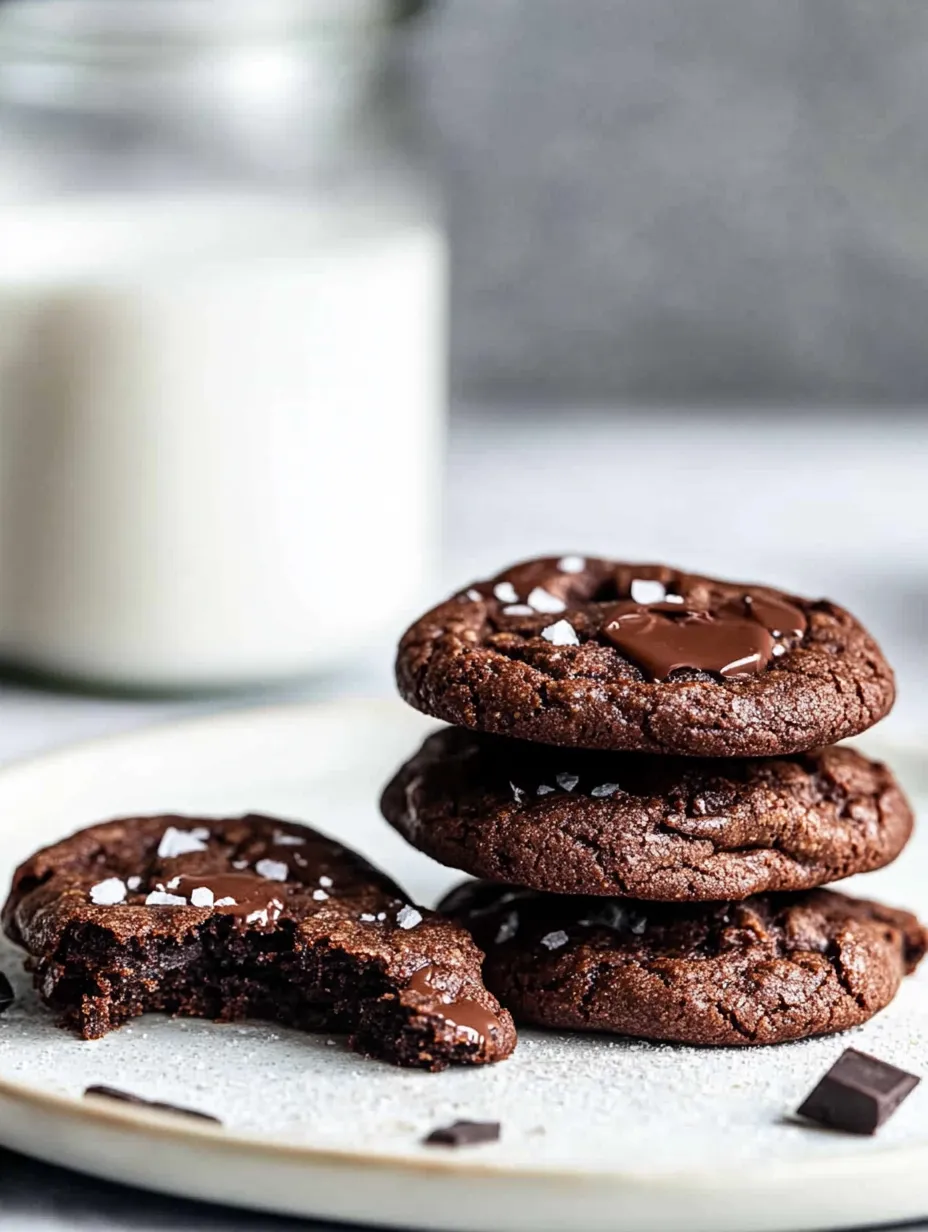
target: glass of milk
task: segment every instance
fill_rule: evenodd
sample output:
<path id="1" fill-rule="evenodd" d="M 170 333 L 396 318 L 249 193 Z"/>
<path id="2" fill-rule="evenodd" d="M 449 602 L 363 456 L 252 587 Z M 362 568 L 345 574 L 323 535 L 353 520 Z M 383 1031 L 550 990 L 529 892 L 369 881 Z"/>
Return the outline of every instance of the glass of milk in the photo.
<path id="1" fill-rule="evenodd" d="M 433 194 L 415 154 L 415 129 L 389 52 L 397 6 L 373 0 L 9 0 L 0 7 L 0 658 L 42 672 L 121 687 L 196 689 L 240 685 L 328 668 L 397 631 L 419 602 L 432 560 L 445 390 L 445 251 Z"/>

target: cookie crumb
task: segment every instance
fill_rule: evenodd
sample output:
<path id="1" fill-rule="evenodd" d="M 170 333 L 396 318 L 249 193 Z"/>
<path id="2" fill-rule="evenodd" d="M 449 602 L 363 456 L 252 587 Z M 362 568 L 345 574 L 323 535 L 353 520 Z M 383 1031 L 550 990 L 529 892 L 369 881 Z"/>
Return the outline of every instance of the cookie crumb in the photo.
<path id="1" fill-rule="evenodd" d="M 436 1128 L 423 1139 L 424 1144 L 456 1147 L 486 1143 L 499 1140 L 501 1129 L 500 1122 L 480 1122 L 460 1120 L 450 1125 Z"/>

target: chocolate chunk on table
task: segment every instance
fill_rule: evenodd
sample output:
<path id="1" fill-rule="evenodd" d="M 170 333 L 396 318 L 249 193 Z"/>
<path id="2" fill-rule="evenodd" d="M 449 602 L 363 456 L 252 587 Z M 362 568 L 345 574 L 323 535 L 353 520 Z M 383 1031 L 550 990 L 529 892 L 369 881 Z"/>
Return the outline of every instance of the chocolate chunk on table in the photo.
<path id="1" fill-rule="evenodd" d="M 84 1096 L 98 1096 L 137 1106 L 181 1115 L 221 1124 L 219 1118 L 207 1113 L 184 1107 L 177 1106 L 166 1102 L 149 1100 L 121 1090 L 101 1084 L 96 1084 L 88 1087 L 84 1092 Z"/>
<path id="2" fill-rule="evenodd" d="M 447 1126 L 436 1128 L 424 1140 L 425 1145 L 444 1145 L 454 1147 L 484 1143 L 498 1140 L 500 1136 L 500 1122 L 483 1122 L 460 1120 Z"/>
<path id="3" fill-rule="evenodd" d="M 847 1049 L 821 1080 L 798 1109 L 798 1114 L 832 1128 L 859 1134 L 874 1134 L 919 1083 L 921 1078 L 854 1049 Z"/>

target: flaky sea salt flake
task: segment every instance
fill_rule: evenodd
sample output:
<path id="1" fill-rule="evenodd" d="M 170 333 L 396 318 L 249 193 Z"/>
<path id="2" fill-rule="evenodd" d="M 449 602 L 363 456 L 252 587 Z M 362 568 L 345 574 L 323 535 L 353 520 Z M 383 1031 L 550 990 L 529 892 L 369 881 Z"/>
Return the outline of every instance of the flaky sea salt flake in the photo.
<path id="1" fill-rule="evenodd" d="M 587 565 L 584 557 L 570 554 L 562 557 L 557 563 L 557 567 L 561 572 L 569 574 L 577 574 L 583 571 Z"/>
<path id="2" fill-rule="evenodd" d="M 160 859 L 175 858 L 182 855 L 206 850 L 206 846 L 210 831 L 204 827 L 199 827 L 189 830 L 180 830 L 172 826 L 168 826 L 162 835 L 157 852 Z"/>
<path id="3" fill-rule="evenodd" d="M 269 880 L 285 882 L 288 876 L 289 870 L 287 864 L 281 861 L 277 861 L 267 858 L 256 861 L 255 870 L 259 876 Z"/>
<path id="4" fill-rule="evenodd" d="M 126 882 L 128 889 L 133 892 L 138 890 L 141 885 L 141 876 L 130 876 Z"/>
<path id="5" fill-rule="evenodd" d="M 600 798 L 611 796 L 620 790 L 620 785 L 616 783 L 606 783 L 592 788 L 590 793 L 593 797 Z"/>
<path id="6" fill-rule="evenodd" d="M 542 630 L 541 636 L 555 646 L 579 645 L 579 639 L 572 625 L 566 620 L 560 620 Z"/>
<path id="7" fill-rule="evenodd" d="M 636 603 L 646 605 L 664 601 L 666 596 L 666 588 L 661 582 L 647 579 L 633 579 L 630 590 L 632 600 Z"/>
<path id="8" fill-rule="evenodd" d="M 469 588 L 465 593 L 467 599 L 473 602 L 481 601 L 483 597 L 480 591 L 475 588 Z"/>
<path id="9" fill-rule="evenodd" d="M 494 586 L 493 591 L 496 598 L 501 602 L 507 604 L 515 604 L 519 603 L 519 597 L 514 587 L 511 582 L 501 582 Z"/>
<path id="10" fill-rule="evenodd" d="M 375 922 L 377 918 L 373 913 L 360 913 L 359 920 L 366 923 Z"/>
<path id="11" fill-rule="evenodd" d="M 538 796 L 542 796 L 553 793 L 555 789 L 549 785 L 545 784 L 540 784 L 535 791 Z"/>
<path id="12" fill-rule="evenodd" d="M 502 944 L 512 939 L 517 934 L 519 923 L 519 917 L 517 912 L 511 911 L 501 922 L 495 938 L 495 944 Z"/>
<path id="13" fill-rule="evenodd" d="M 217 907 L 233 906 L 237 905 L 237 900 L 231 896 L 225 896 L 216 900 L 213 905 Z"/>
<path id="14" fill-rule="evenodd" d="M 517 804 L 522 804 L 526 794 L 524 790 L 519 787 L 510 780 L 510 787 L 512 791 L 514 799 Z"/>
<path id="15" fill-rule="evenodd" d="M 576 788 L 579 782 L 579 776 L 568 773 L 560 773 L 556 775 L 556 782 L 565 792 L 571 792 Z"/>
<path id="16" fill-rule="evenodd" d="M 200 886 L 195 888 L 191 891 L 190 898 L 191 906 L 203 908 L 210 908 L 214 906 L 214 896 L 213 891 L 209 888 L 204 886 Z"/>
<path id="17" fill-rule="evenodd" d="M 541 938 L 541 943 L 548 949 L 553 951 L 566 945 L 569 939 L 567 933 L 563 930 L 556 930 L 547 934 Z"/>
<path id="18" fill-rule="evenodd" d="M 299 846 L 304 844 L 306 840 L 301 836 L 278 831 L 274 835 L 274 841 L 275 845 L 286 846 Z"/>
<path id="19" fill-rule="evenodd" d="M 145 904 L 151 906 L 164 906 L 187 905 L 187 901 L 185 897 L 159 890 L 154 890 L 149 893 L 145 900 Z"/>
<path id="20" fill-rule="evenodd" d="M 524 604 L 514 604 L 503 608 L 503 614 L 509 616 L 530 616 L 536 614 L 536 610 L 529 606 Z"/>
<path id="21" fill-rule="evenodd" d="M 322 889 L 317 889 L 313 891 L 312 897 L 314 901 L 326 901 L 329 897 L 328 893 Z"/>
<path id="22" fill-rule="evenodd" d="M 126 884 L 119 877 L 109 877 L 91 887 L 89 893 L 91 901 L 94 905 L 117 905 L 125 900 L 127 889 Z"/>
<path id="23" fill-rule="evenodd" d="M 397 914 L 396 919 L 397 924 L 402 928 L 408 930 L 413 928 L 422 922 L 423 916 L 416 908 L 409 905 L 404 905 Z"/>
<path id="24" fill-rule="evenodd" d="M 563 600 L 540 587 L 535 587 L 530 593 L 527 599 L 528 605 L 537 612 L 544 614 L 555 614 L 566 610 L 566 604 Z"/>

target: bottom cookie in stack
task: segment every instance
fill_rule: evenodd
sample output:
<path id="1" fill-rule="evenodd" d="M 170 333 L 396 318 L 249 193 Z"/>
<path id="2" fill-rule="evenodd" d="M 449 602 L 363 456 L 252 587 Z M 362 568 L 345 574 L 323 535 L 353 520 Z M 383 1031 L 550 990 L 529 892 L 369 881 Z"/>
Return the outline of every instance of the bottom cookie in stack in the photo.
<path id="1" fill-rule="evenodd" d="M 893 999 L 904 976 L 914 971 L 928 944 L 925 930 L 913 914 L 827 890 L 757 895 L 740 902 L 683 904 L 545 893 L 499 884 L 471 881 L 450 892 L 439 909 L 469 929 L 486 955 L 483 980 L 520 1022 L 549 1028 L 609 1032 L 649 1039 L 701 1045 L 762 1045 L 840 1031 L 865 1022 Z"/>

